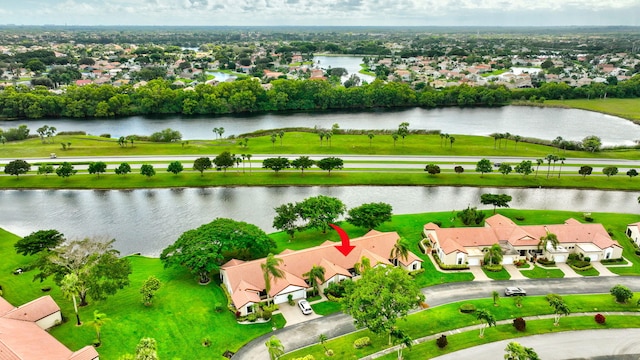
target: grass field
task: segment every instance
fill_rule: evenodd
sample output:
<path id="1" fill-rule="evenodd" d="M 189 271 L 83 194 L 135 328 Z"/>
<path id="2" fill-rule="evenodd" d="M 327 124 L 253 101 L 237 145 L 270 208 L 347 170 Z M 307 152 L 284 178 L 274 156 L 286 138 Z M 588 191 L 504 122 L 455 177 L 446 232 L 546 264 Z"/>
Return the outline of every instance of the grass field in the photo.
<path id="1" fill-rule="evenodd" d="M 438 135 L 424 135 L 410 134 L 403 140 L 399 138 L 395 145 L 391 135 L 378 134 L 373 139 L 370 145 L 368 136 L 336 134 L 332 136 L 330 145 L 324 139 L 321 145 L 319 135 L 309 132 L 286 132 L 281 143 L 279 138 L 272 144 L 270 135 L 250 137 L 247 147 L 240 145 L 240 139 L 192 140 L 187 142 L 159 143 L 136 141 L 133 146 L 119 147 L 117 139 L 103 138 L 95 136 L 59 135 L 49 142 L 43 144 L 38 137 L 23 141 L 9 142 L 1 146 L 4 158 L 48 158 L 51 153 L 56 153 L 61 161 L 64 157 L 87 156 L 175 155 L 215 155 L 225 151 L 237 154 L 317 154 L 394 155 L 402 156 L 411 155 L 483 156 L 544 157 L 548 154 L 558 153 L 558 149 L 549 146 L 520 142 L 516 145 L 515 140 L 503 140 L 501 146 L 497 146 L 493 138 L 482 136 L 455 135 L 455 142 L 452 146 Z M 558 154 L 568 158 L 597 158 L 640 159 L 640 150 L 628 150 L 626 151 L 606 151 L 595 153 L 576 151 L 568 151 Z M 62 151 L 60 143 L 71 143 L 72 147 Z"/>
<path id="2" fill-rule="evenodd" d="M 104 359 L 115 359 L 127 352 L 132 352 L 141 337 L 152 337 L 157 340 L 161 358 L 195 358 L 222 359 L 222 352 L 228 349 L 234 351 L 253 338 L 271 331 L 271 324 L 238 325 L 230 311 L 215 312 L 215 303 L 226 304 L 226 298 L 218 284 L 202 286 L 185 270 L 175 268 L 165 269 L 159 259 L 131 256 L 129 260 L 132 266 L 131 285 L 104 301 L 91 301 L 87 307 L 81 309 L 81 318 L 85 321 L 90 320 L 95 309 L 104 312 L 112 320 L 103 327 L 103 344 L 98 351 Z M 61 307 L 65 318 L 73 318 L 72 302 L 62 297 L 58 287 L 50 280 L 40 283 L 32 281 L 35 271 L 28 271 L 21 275 L 11 275 L 17 267 L 27 268 L 32 259 L 15 254 L 12 244 L 20 238 L 0 229 L 0 283 L 3 287 L 4 297 L 13 304 L 22 304 L 43 295 L 41 287 L 52 286 L 50 293 Z M 420 287 L 449 282 L 469 281 L 474 277 L 469 273 L 440 273 L 418 247 L 424 223 L 439 221 L 445 226 L 462 226 L 458 219 L 451 220 L 451 212 L 442 212 L 394 216 L 392 221 L 379 227 L 379 231 L 396 231 L 409 242 L 411 251 L 424 259 L 425 272 L 415 277 Z M 634 265 L 630 267 L 611 267 L 613 272 L 640 275 L 640 262 L 624 233 L 626 224 L 640 221 L 640 215 L 626 214 L 592 213 L 594 220 L 603 224 L 624 247 L 624 256 Z M 338 241 L 338 235 L 334 232 L 307 231 L 297 234 L 292 241 L 285 233 L 271 234 L 277 244 L 276 254 L 287 248 L 300 249 L 317 245 L 328 239 Z M 506 209 L 498 212 L 511 218 L 518 216 L 524 220 L 514 220 L 520 224 L 560 223 L 570 217 L 581 219 L 582 213 L 570 212 Z M 88 326 L 76 327 L 72 320 L 52 330 L 52 334 L 72 349 L 78 349 L 92 342 L 95 337 L 94 329 Z M 401 322 L 414 338 L 422 331 L 429 331 L 421 324 L 428 323 L 439 327 L 452 321 L 446 314 L 436 316 L 422 311 L 430 317 Z M 500 306 L 492 309 L 497 315 L 532 314 L 543 308 L 548 312 L 548 305 L 536 305 L 532 297 L 524 299 L 523 309 L 512 309 L 511 302 L 501 300 Z M 141 305 L 139 290 L 142 282 L 152 274 L 163 282 L 151 308 Z M 571 304 L 572 311 L 584 311 L 601 306 L 583 299 Z M 333 303 L 321 303 L 313 306 L 321 313 L 333 313 L 340 305 Z M 366 231 L 343 222 L 342 226 L 352 238 L 363 235 Z M 201 346 L 203 338 L 208 338 L 213 342 L 209 348 Z M 274 317 L 277 326 L 283 326 L 282 317 Z M 349 358 L 354 354 L 350 342 L 344 349 L 350 348 Z"/>
<path id="3" fill-rule="evenodd" d="M 610 98 L 606 99 L 594 99 L 552 100 L 547 100 L 544 104 L 555 106 L 563 106 L 580 109 L 604 113 L 617 116 L 631 120 L 636 123 L 640 123 L 640 101 L 637 99 L 627 99 Z"/>

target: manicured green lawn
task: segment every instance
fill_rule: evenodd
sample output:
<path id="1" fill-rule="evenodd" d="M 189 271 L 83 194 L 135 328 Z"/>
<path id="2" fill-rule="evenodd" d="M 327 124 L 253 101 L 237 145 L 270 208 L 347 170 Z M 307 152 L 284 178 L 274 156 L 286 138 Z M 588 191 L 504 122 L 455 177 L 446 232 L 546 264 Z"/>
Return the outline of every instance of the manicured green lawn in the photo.
<path id="1" fill-rule="evenodd" d="M 509 280 L 511 277 L 507 270 L 503 268 L 499 271 L 498 272 L 488 271 L 486 268 L 482 267 L 482 271 L 491 279 L 496 280 Z"/>
<path id="2" fill-rule="evenodd" d="M 432 308 L 409 315 L 405 321 L 399 321 L 397 325 L 413 339 L 440 334 L 448 330 L 455 329 L 478 324 L 474 314 L 464 314 L 458 311 L 462 302 L 448 304 Z M 358 358 L 368 354 L 373 353 L 388 347 L 388 337 L 376 335 L 367 330 L 360 331 L 328 341 L 324 346 L 335 351 L 339 358 Z M 497 320 L 512 319 L 516 317 L 521 317 L 545 314 L 551 314 L 552 310 L 547 300 L 542 296 L 522 298 L 522 307 L 518 308 L 513 302 L 501 299 L 498 306 L 493 306 L 493 300 L 489 298 L 467 301 L 463 303 L 473 303 L 479 309 L 485 309 L 492 313 Z M 627 304 L 618 304 L 610 294 L 600 294 L 598 295 L 568 295 L 563 298 L 573 313 L 581 312 L 608 311 L 627 311 L 636 312 L 640 311 L 633 300 Z M 449 338 L 449 351 L 492 341 L 524 335 L 518 333 L 511 324 L 485 330 L 485 338 L 479 340 L 477 331 L 472 331 L 464 341 L 454 342 Z M 529 335 L 545 331 L 540 329 L 546 328 L 564 331 L 585 328 L 591 328 L 596 326 L 592 316 L 580 318 L 576 323 L 576 318 L 562 318 L 559 327 L 553 326 L 553 319 L 549 319 L 527 322 L 527 330 L 524 334 Z M 313 355 L 316 359 L 325 359 L 324 348 L 317 344 L 282 356 L 283 360 L 299 357 L 309 354 Z M 353 340 L 368 335 L 372 341 L 372 346 L 358 350 L 353 350 Z M 607 326 L 616 327 L 632 327 L 614 321 L 612 316 L 607 316 Z M 625 317 L 636 326 L 640 326 L 640 317 Z M 417 346 L 410 352 L 405 352 L 413 354 L 414 350 L 421 347 Z M 418 356 L 413 359 L 419 359 L 426 358 Z M 432 347 L 425 344 L 426 349 Z"/>
<path id="3" fill-rule="evenodd" d="M 522 275 L 528 278 L 536 279 L 537 278 L 562 278 L 566 275 L 559 269 L 555 269 L 543 268 L 539 266 L 535 265 L 532 270 L 521 270 Z"/>
<path id="4" fill-rule="evenodd" d="M 316 303 L 312 304 L 312 309 L 313 307 L 314 312 L 320 315 L 327 315 L 342 311 L 341 310 L 341 304 L 336 302 L 330 301 L 322 301 L 324 302 Z"/>
<path id="5" fill-rule="evenodd" d="M 494 139 L 487 136 L 455 135 L 456 140 L 453 146 L 443 146 L 443 139 L 438 135 L 427 135 L 409 134 L 404 141 L 398 140 L 394 146 L 392 135 L 377 134 L 369 146 L 369 138 L 365 135 L 336 134 L 332 136 L 330 145 L 324 140 L 321 145 L 318 134 L 307 132 L 286 131 L 281 146 L 279 139 L 275 144 L 271 142 L 271 133 L 267 130 L 267 134 L 251 135 L 247 147 L 240 144 L 240 139 L 189 140 L 188 142 L 160 143 L 138 141 L 132 146 L 122 147 L 118 145 L 118 139 L 76 135 L 58 135 L 50 142 L 43 144 L 39 138 L 2 144 L 3 157 L 14 158 L 49 157 L 49 153 L 56 153 L 60 162 L 66 157 L 89 156 L 173 155 L 194 155 L 203 154 L 210 155 L 228 151 L 234 154 L 314 154 L 394 155 L 437 155 L 460 156 L 484 156 L 489 158 L 493 156 L 534 157 L 544 158 L 548 154 L 558 153 L 558 149 L 548 146 L 519 142 L 516 147 L 513 140 L 504 141 L 501 147 L 496 147 Z M 631 149 L 626 151 L 604 151 L 597 153 L 577 151 L 566 151 L 561 154 L 566 158 L 601 158 L 640 159 L 640 151 Z M 62 150 L 60 143 L 73 143 L 70 149 Z"/>
<path id="6" fill-rule="evenodd" d="M 617 116 L 632 120 L 635 122 L 640 122 L 640 102 L 636 99 L 626 99 L 608 98 L 606 99 L 590 99 L 554 100 L 549 100 L 545 101 L 545 104 L 560 106 L 565 106 L 580 109 L 599 112 Z"/>

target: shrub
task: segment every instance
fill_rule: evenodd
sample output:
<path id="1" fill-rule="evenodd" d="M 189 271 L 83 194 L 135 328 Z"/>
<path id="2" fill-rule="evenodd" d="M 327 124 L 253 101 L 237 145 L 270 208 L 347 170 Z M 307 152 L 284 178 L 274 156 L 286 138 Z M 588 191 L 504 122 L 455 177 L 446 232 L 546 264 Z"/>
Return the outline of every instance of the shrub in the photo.
<path id="1" fill-rule="evenodd" d="M 423 268 L 419 268 L 421 269 L 414 270 L 409 272 L 409 275 L 413 277 L 414 277 L 426 271 L 425 270 L 424 268 Z"/>
<path id="2" fill-rule="evenodd" d="M 555 261 L 551 260 L 549 260 L 545 257 L 541 257 L 543 258 L 538 258 L 537 261 L 539 263 L 546 266 L 550 266 L 555 265 Z"/>
<path id="3" fill-rule="evenodd" d="M 214 308 L 216 312 L 221 312 L 223 309 L 223 304 L 219 302 L 217 302 L 216 304 L 215 302 Z"/>
<path id="4" fill-rule="evenodd" d="M 550 302 L 554 299 L 557 299 L 562 300 L 562 297 L 560 295 L 552 293 L 545 295 L 545 299 L 549 302 Z"/>
<path id="5" fill-rule="evenodd" d="M 251 322 L 255 322 L 257 319 L 257 314 L 253 313 L 252 313 L 248 315 L 247 316 L 247 320 Z"/>
<path id="6" fill-rule="evenodd" d="M 635 250 L 635 254 L 640 256 L 640 250 Z"/>
<path id="7" fill-rule="evenodd" d="M 606 320 L 605 316 L 601 314 L 597 313 L 594 317 L 595 322 L 599 324 L 604 324 Z"/>
<path id="8" fill-rule="evenodd" d="M 346 287 L 351 285 L 353 281 L 347 280 L 343 280 L 343 281 L 331 283 L 324 291 L 325 296 L 326 295 L 331 295 L 336 298 L 342 298 L 344 295 L 346 291 Z"/>
<path id="9" fill-rule="evenodd" d="M 270 311 L 264 310 L 262 314 L 262 318 L 267 321 L 271 319 L 272 315 L 272 312 Z"/>
<path id="10" fill-rule="evenodd" d="M 295 302 L 293 300 L 292 294 L 289 294 L 287 297 L 287 301 L 290 306 L 294 306 L 295 304 Z"/>
<path id="11" fill-rule="evenodd" d="M 525 220 L 525 218 L 526 217 L 522 216 L 518 215 L 520 216 L 515 216 L 515 219 L 521 221 Z"/>
<path id="12" fill-rule="evenodd" d="M 334 355 L 334 351 L 332 349 L 328 349 L 325 351 L 325 355 L 329 357 L 333 356 Z"/>
<path id="13" fill-rule="evenodd" d="M 472 313 L 476 311 L 476 307 L 474 304 L 470 303 L 464 303 L 459 307 L 459 311 L 463 313 Z"/>
<path id="14" fill-rule="evenodd" d="M 447 338 L 444 334 L 440 336 L 442 337 L 437 338 L 436 342 L 437 346 L 441 349 L 445 348 L 448 344 L 448 342 Z"/>
<path id="15" fill-rule="evenodd" d="M 500 264 L 495 264 L 493 265 L 486 265 L 485 264 L 484 269 L 491 272 L 499 272 L 503 270 L 503 266 Z"/>
<path id="16" fill-rule="evenodd" d="M 526 320 L 521 317 L 520 317 L 513 319 L 513 325 L 516 329 L 518 331 L 522 332 L 526 330 Z"/>
<path id="17" fill-rule="evenodd" d="M 300 358 L 295 358 L 292 360 L 315 360 L 315 357 L 312 355 L 309 354 L 305 356 Z"/>
<path id="18" fill-rule="evenodd" d="M 107 133 L 103 133 L 105 134 L 101 134 L 98 136 L 105 138 L 111 138 L 111 135 Z"/>
<path id="19" fill-rule="evenodd" d="M 356 339 L 354 342 L 354 347 L 358 349 L 367 346 L 371 345 L 371 342 L 369 337 L 361 337 L 363 338 Z"/>
<path id="20" fill-rule="evenodd" d="M 625 262 L 623 258 L 614 258 L 610 259 L 602 259 L 600 262 L 604 264 L 608 264 L 623 263 Z"/>
<path id="21" fill-rule="evenodd" d="M 438 220 L 432 222 L 435 223 L 433 224 L 440 226 L 438 227 L 442 227 L 442 222 Z"/>
<path id="22" fill-rule="evenodd" d="M 521 267 L 525 265 L 526 265 L 527 262 L 526 259 L 521 259 L 513 263 L 517 267 Z"/>
<path id="23" fill-rule="evenodd" d="M 591 258 L 589 257 L 584 257 L 584 261 L 589 262 L 591 261 Z"/>
<path id="24" fill-rule="evenodd" d="M 437 254 L 433 253 L 432 255 L 433 257 L 436 261 L 439 267 L 443 270 L 460 270 L 469 269 L 469 266 L 465 264 L 457 265 L 447 265 L 442 263 Z"/>

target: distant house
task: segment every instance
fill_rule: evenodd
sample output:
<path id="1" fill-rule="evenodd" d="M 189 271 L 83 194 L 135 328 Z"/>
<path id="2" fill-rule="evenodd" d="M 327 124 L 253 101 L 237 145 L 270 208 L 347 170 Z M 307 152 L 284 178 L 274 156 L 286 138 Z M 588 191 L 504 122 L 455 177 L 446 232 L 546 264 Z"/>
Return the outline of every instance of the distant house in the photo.
<path id="1" fill-rule="evenodd" d="M 44 296 L 16 308 L 0 296 L 0 359 L 7 360 L 95 360 L 99 359 L 99 355 L 93 346 L 87 346 L 75 352 L 70 350 L 45 331 L 62 321 L 60 309 L 51 296 Z"/>
<path id="2" fill-rule="evenodd" d="M 545 257 L 556 262 L 566 262 L 568 255 L 572 253 L 577 253 L 589 258 L 593 261 L 622 257 L 622 247 L 609 236 L 605 228 L 600 224 L 583 224 L 574 219 L 567 219 L 564 224 L 542 225 L 532 225 L 520 226 L 504 216 L 498 214 L 486 219 L 484 227 L 454 228 L 440 228 L 437 224 L 429 223 L 424 225 L 423 233 L 428 244 L 445 265 L 464 264 L 471 266 L 481 266 L 484 258 L 484 249 L 496 244 L 501 245 L 503 256 L 502 264 L 511 264 L 521 259 L 526 259 L 530 260 L 536 257 Z M 556 235 L 560 245 L 555 249 L 549 245 L 544 249 L 539 249 L 540 238 L 551 232 Z"/>
<path id="3" fill-rule="evenodd" d="M 634 223 L 627 225 L 626 235 L 635 243 L 639 246 L 640 246 L 640 222 L 636 222 L 638 223 Z"/>
<path id="4" fill-rule="evenodd" d="M 88 79 L 83 79 L 81 80 L 76 80 L 75 83 L 78 86 L 83 86 L 88 85 L 93 83 L 93 81 Z"/>
<path id="5" fill-rule="evenodd" d="M 366 258 L 370 261 L 371 266 L 384 265 L 391 266 L 395 263 L 406 270 L 416 270 L 421 268 L 422 260 L 413 253 L 409 253 L 407 259 L 390 259 L 391 250 L 400 237 L 396 232 L 380 232 L 372 230 L 360 238 L 352 239 L 350 244 L 356 247 L 345 257 L 336 247 L 336 242 L 327 241 L 318 246 L 297 251 L 286 250 L 275 257 L 283 261 L 279 267 L 286 275 L 281 279 L 275 279 L 271 285 L 269 297 L 274 299 L 275 304 L 287 302 L 289 294 L 294 299 L 306 298 L 307 290 L 312 289 L 304 275 L 314 266 L 322 266 L 325 270 L 325 282 L 319 286 L 321 291 L 331 283 L 353 278 L 357 275 L 354 269 L 355 264 Z M 259 303 L 267 298 L 261 265 L 265 263 L 265 259 L 246 261 L 233 259 L 222 266 L 220 272 L 222 283 L 228 291 L 236 310 L 243 316 L 253 311 L 252 305 Z"/>

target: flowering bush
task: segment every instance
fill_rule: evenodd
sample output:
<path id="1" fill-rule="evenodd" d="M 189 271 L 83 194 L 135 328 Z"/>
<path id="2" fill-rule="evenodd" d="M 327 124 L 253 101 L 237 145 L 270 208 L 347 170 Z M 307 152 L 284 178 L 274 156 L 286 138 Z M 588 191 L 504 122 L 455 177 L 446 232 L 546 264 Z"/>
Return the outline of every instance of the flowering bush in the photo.
<path id="1" fill-rule="evenodd" d="M 604 324 L 606 320 L 605 316 L 601 314 L 597 313 L 594 317 L 596 323 L 600 324 Z"/>

